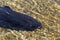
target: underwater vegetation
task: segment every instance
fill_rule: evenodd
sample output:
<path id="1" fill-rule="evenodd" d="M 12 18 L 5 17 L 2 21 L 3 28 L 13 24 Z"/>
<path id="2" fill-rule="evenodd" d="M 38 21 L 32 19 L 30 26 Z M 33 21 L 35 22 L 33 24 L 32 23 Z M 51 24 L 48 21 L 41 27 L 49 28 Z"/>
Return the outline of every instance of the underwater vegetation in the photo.
<path id="1" fill-rule="evenodd" d="M 17 12 L 13 11 L 9 6 L 2 6 L 4 7 L 0 7 L 0 27 L 5 28 L 6 28 L 14 30 L 21 30 L 32 31 L 36 29 L 37 28 L 41 28 L 42 26 L 40 22 L 39 22 L 35 19 L 27 15 Z"/>

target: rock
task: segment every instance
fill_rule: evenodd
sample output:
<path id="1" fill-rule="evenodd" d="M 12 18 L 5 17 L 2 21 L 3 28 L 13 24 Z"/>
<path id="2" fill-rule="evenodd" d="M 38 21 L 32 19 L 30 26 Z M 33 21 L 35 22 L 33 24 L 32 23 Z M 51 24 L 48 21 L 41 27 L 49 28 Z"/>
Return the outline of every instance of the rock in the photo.
<path id="1" fill-rule="evenodd" d="M 21 30 L 32 31 L 36 29 L 37 28 L 41 28 L 42 27 L 41 23 L 40 23 L 35 19 L 27 15 L 13 11 L 9 6 L 2 6 L 4 7 L 0 7 L 0 27 L 6 28 L 14 30 Z"/>

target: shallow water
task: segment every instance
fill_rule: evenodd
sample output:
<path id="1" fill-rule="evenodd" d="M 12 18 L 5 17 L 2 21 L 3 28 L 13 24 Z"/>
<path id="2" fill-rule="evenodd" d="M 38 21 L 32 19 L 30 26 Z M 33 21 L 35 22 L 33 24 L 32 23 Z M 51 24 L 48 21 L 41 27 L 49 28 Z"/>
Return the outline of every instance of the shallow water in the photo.
<path id="1" fill-rule="evenodd" d="M 9 38 L 12 40 L 22 40 L 20 39 L 25 40 L 60 40 L 60 5 L 58 0 L 28 0 L 30 1 L 24 0 L 13 0 L 11 3 L 9 0 L 5 0 L 2 4 L 3 5 L 8 5 L 9 6 L 14 10 L 18 12 L 22 12 L 22 13 L 30 16 L 34 18 L 40 22 L 42 23 L 42 29 L 36 29 L 36 30 L 29 32 L 31 31 L 26 32 L 28 31 L 24 31 L 18 30 L 20 31 L 6 29 L 2 28 L 0 28 L 0 32 L 3 33 L 1 35 L 3 36 L 0 36 L 1 39 L 0 39 L 1 40 L 3 39 L 4 40 L 9 40 Z M 16 4 L 16 2 L 17 2 L 17 3 Z"/>

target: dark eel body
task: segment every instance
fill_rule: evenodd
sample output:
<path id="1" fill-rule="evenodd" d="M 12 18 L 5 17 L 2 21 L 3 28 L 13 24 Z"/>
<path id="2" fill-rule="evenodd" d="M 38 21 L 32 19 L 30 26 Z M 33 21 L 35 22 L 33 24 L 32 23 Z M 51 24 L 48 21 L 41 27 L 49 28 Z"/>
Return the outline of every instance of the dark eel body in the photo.
<path id="1" fill-rule="evenodd" d="M 15 30 L 23 30 L 32 31 L 37 28 L 41 28 L 42 27 L 41 23 L 40 23 L 36 20 L 29 16 L 24 14 L 13 11 L 9 6 L 2 6 L 4 7 L 0 7 L 0 27 L 7 28 Z"/>

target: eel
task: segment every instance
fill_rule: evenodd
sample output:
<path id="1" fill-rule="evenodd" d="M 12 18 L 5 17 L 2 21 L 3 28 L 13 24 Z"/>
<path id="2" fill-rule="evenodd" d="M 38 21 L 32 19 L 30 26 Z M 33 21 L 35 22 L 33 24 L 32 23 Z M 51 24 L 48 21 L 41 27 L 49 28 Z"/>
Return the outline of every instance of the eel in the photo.
<path id="1" fill-rule="evenodd" d="M 14 30 L 21 30 L 32 31 L 36 29 L 37 28 L 41 28 L 42 26 L 42 24 L 32 17 L 29 16 L 25 14 L 23 14 L 19 12 L 17 12 L 13 10 L 8 6 L 4 6 L 0 7 L 0 27 L 6 28 Z"/>

